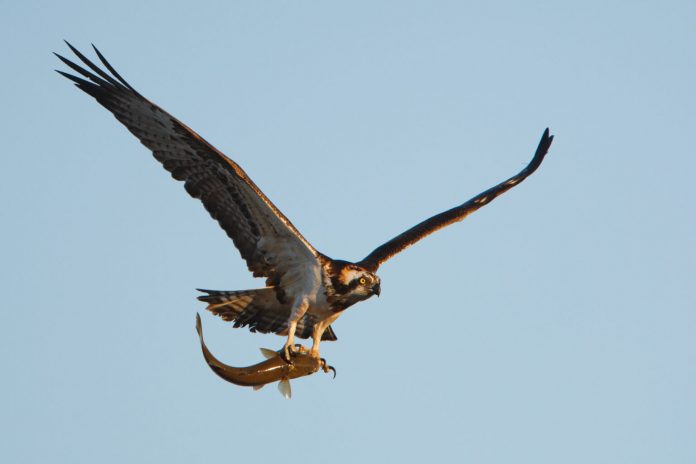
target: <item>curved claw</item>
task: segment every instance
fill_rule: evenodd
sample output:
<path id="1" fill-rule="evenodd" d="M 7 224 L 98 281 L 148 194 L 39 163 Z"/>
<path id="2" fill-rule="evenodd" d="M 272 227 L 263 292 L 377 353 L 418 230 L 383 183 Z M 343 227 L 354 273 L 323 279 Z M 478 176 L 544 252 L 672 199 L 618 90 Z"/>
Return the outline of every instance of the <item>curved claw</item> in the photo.
<path id="1" fill-rule="evenodd" d="M 293 357 L 297 355 L 301 355 L 308 352 L 307 348 L 300 344 L 295 344 L 293 345 L 285 345 L 279 354 L 282 359 L 288 364 L 293 365 L 294 363 Z"/>
<path id="2" fill-rule="evenodd" d="M 279 354 L 283 361 L 284 361 L 288 364 L 293 364 L 292 355 L 292 350 L 291 346 L 285 346 L 281 351 Z"/>
<path id="3" fill-rule="evenodd" d="M 296 353 L 305 353 L 308 351 L 306 347 L 304 347 L 301 343 L 300 345 L 299 343 L 294 345 L 294 349 Z"/>
<path id="4" fill-rule="evenodd" d="M 327 373 L 330 371 L 334 372 L 333 373 L 333 377 L 335 380 L 336 376 L 336 369 L 332 366 L 328 365 L 326 360 L 324 359 L 326 358 L 320 358 L 321 362 L 321 367 L 324 372 Z"/>

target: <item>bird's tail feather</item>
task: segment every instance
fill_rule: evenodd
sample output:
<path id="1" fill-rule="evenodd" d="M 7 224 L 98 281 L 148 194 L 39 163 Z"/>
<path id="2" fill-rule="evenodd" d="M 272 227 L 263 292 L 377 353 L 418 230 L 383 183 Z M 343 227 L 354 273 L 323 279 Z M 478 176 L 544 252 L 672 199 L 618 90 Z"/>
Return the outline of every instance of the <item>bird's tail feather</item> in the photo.
<path id="1" fill-rule="evenodd" d="M 233 291 L 224 291 L 197 289 L 207 294 L 199 296 L 198 300 L 208 303 L 207 309 L 225 320 L 234 322 L 234 327 L 248 327 L 250 331 L 254 332 L 282 334 L 286 330 L 291 311 L 290 305 L 279 303 L 273 286 L 260 289 Z M 295 335 L 300 338 L 309 338 L 312 332 L 312 328 L 317 321 L 313 315 L 306 314 L 298 323 Z M 338 339 L 330 326 L 323 333 L 322 340 L 332 341 Z"/>

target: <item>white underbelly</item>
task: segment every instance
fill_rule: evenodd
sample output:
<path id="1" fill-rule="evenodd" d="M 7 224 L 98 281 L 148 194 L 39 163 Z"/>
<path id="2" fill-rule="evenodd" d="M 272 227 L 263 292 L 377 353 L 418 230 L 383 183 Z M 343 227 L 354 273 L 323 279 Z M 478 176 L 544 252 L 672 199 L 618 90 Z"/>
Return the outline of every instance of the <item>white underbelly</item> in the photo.
<path id="1" fill-rule="evenodd" d="M 295 268 L 283 277 L 282 282 L 286 295 L 290 300 L 294 307 L 302 306 L 305 301 L 307 305 L 307 313 L 315 316 L 322 320 L 334 314 L 327 300 L 320 268 L 317 264 L 312 263 L 307 265 Z"/>

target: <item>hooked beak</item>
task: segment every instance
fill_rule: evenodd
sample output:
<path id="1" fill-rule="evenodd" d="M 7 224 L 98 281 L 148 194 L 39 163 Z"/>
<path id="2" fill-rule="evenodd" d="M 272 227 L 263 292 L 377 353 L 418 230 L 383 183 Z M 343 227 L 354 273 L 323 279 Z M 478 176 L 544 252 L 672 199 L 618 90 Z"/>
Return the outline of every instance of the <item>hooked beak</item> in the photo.
<path id="1" fill-rule="evenodd" d="M 372 288 L 372 292 L 379 297 L 381 292 L 381 290 L 380 283 L 376 283 Z"/>

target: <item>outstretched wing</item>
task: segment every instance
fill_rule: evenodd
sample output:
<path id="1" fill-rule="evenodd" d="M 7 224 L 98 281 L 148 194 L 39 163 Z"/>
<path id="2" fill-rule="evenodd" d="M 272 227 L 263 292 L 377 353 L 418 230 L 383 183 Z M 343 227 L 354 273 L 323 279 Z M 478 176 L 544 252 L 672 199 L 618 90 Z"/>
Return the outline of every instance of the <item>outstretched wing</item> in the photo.
<path id="1" fill-rule="evenodd" d="M 544 132 L 531 162 L 521 171 L 516 175 L 501 183 L 483 192 L 464 203 L 458 206 L 434 216 L 420 223 L 390 240 L 373 251 L 358 264 L 373 272 L 377 270 L 380 265 L 401 251 L 434 232 L 455 222 L 463 220 L 466 216 L 487 204 L 497 197 L 521 182 L 534 172 L 541 164 L 553 140 L 553 136 L 549 135 L 548 127 Z"/>
<path id="2" fill-rule="evenodd" d="M 101 69 L 67 42 L 69 47 L 89 70 L 57 54 L 60 60 L 84 78 L 58 71 L 62 75 L 74 82 L 77 87 L 93 97 L 110 112 L 152 152 L 154 156 L 175 179 L 184 181 L 186 190 L 192 197 L 200 199 L 207 210 L 231 238 L 254 275 L 269 277 L 269 282 L 277 284 L 288 265 L 317 259 L 318 253 L 304 238 L 293 225 L 259 189 L 241 168 L 187 126 L 141 95 L 123 79 L 94 46 L 95 51 L 100 61 L 111 74 Z"/>

